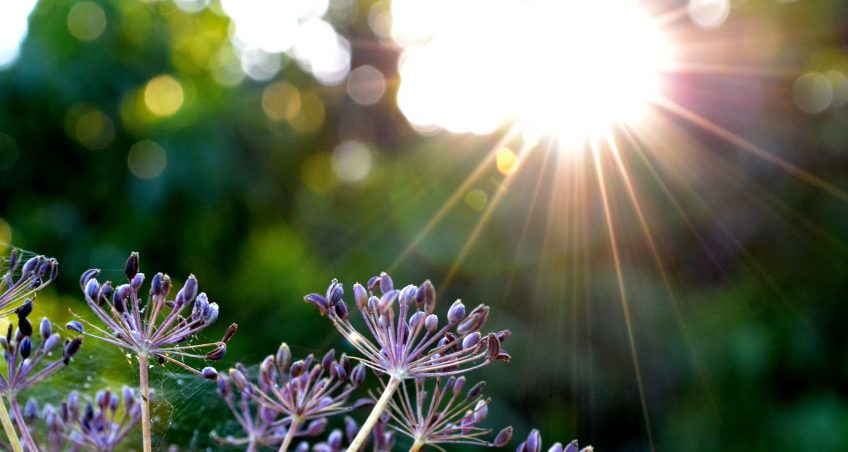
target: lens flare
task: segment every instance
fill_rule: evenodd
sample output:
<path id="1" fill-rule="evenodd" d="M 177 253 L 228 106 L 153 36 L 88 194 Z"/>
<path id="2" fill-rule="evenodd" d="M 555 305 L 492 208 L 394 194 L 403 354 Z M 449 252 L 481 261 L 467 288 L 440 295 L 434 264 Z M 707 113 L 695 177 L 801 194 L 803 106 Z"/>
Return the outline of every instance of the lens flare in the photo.
<path id="1" fill-rule="evenodd" d="M 452 132 L 486 134 L 506 125 L 514 123 L 531 134 L 548 136 L 567 142 L 582 141 L 588 136 L 596 136 L 613 126 L 638 120 L 648 104 L 661 91 L 660 76 L 671 64 L 671 50 L 657 22 L 635 0 L 565 1 L 520 1 L 516 0 L 466 1 L 451 3 L 406 0 L 393 2 L 393 37 L 405 50 L 400 63 L 401 83 L 398 94 L 399 106 L 413 126 L 422 131 L 444 129 Z M 484 9 L 487 20 L 478 20 L 477 16 Z"/>

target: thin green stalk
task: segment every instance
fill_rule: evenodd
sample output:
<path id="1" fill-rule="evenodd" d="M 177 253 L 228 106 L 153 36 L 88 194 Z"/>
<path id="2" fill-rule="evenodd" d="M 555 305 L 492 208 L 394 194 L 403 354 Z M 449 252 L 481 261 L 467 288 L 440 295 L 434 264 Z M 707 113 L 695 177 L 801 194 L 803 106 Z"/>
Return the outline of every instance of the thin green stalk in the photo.
<path id="1" fill-rule="evenodd" d="M 398 379 L 393 376 L 390 379 L 383 393 L 375 405 L 372 411 L 367 419 L 348 448 L 346 452 L 358 452 L 367 440 L 368 436 L 387 406 L 402 380 Z"/>
<path id="2" fill-rule="evenodd" d="M 11 395 L 8 395 L 10 407 L 14 416 L 19 429 L 24 440 L 24 444 L 27 446 L 27 450 L 36 451 L 39 449 L 32 437 L 28 427 L 25 422 L 22 411 L 15 397 Z"/>
<path id="3" fill-rule="evenodd" d="M 142 422 L 143 444 L 143 452 L 152 452 L 151 439 L 151 425 L 150 414 L 149 395 L 148 358 L 146 354 L 140 354 L 138 356 L 141 394 Z"/>
<path id="4" fill-rule="evenodd" d="M 13 452 L 22 452 L 22 448 L 8 412 L 1 397 L 0 399 L 0 421 L 2 423 Z"/>
<path id="5" fill-rule="evenodd" d="M 286 452 L 292 441 L 294 437 L 299 426 L 299 418 L 294 417 L 289 427 L 282 443 L 277 452 Z"/>

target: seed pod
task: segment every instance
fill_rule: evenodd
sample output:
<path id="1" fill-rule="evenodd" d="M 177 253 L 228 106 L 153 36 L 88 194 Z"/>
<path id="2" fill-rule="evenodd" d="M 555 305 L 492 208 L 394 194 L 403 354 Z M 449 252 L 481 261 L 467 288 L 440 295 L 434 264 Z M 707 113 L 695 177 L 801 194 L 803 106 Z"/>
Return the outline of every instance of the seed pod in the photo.
<path id="1" fill-rule="evenodd" d="M 135 277 L 139 270 L 139 256 L 138 252 L 132 252 L 126 262 L 125 267 L 125 273 L 129 281 L 132 281 L 134 277 Z"/>

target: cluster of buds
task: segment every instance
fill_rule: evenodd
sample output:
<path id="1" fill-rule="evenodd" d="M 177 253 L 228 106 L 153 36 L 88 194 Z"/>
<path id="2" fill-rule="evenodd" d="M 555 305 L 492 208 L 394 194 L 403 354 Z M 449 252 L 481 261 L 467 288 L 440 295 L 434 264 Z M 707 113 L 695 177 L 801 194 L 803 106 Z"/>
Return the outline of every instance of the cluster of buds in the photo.
<path id="1" fill-rule="evenodd" d="M 340 452 L 347 449 L 359 431 L 360 425 L 352 418 L 347 415 L 344 419 L 344 431 L 341 429 L 333 429 L 327 437 L 325 441 L 319 442 L 311 447 L 312 452 Z M 387 427 L 389 419 L 388 415 L 383 415 L 374 427 L 371 433 L 371 440 L 373 440 L 373 445 L 370 449 L 374 452 L 390 452 L 395 444 L 395 431 Z M 310 452 L 310 445 L 305 441 L 298 444 L 295 450 L 297 452 Z M 361 450 L 368 450 L 369 443 L 367 441 Z"/>
<path id="2" fill-rule="evenodd" d="M 8 258 L 4 259 L 2 266 L 6 271 L 0 278 L 0 317 L 4 317 L 14 312 L 21 306 L 32 303 L 32 297 L 35 292 L 45 287 L 55 280 L 58 274 L 58 262 L 53 258 L 47 258 L 40 255 L 29 258 L 22 264 L 22 251 L 13 247 Z"/>
<path id="3" fill-rule="evenodd" d="M 541 452 L 542 448 L 542 440 L 540 432 L 537 429 L 533 429 L 528 436 L 528 438 L 517 447 L 516 452 Z M 565 446 L 558 442 L 551 446 L 548 450 L 548 452 L 592 452 L 593 448 L 589 446 L 579 450 L 577 439 Z"/>
<path id="4" fill-rule="evenodd" d="M 319 361 L 311 354 L 304 359 L 293 362 L 290 348 L 284 342 L 278 349 L 276 354 L 267 356 L 260 365 L 256 383 L 249 381 L 247 369 L 240 365 L 230 370 L 229 375 L 219 377 L 219 393 L 224 399 L 247 434 L 248 441 L 254 437 L 259 444 L 268 445 L 279 444 L 287 437 L 315 436 L 323 432 L 326 427 L 328 417 L 370 404 L 370 400 L 364 399 L 349 405 L 348 400 L 354 390 L 364 382 L 367 372 L 363 364 L 353 366 L 350 359 L 342 354 L 337 360 L 334 350 L 329 351 Z M 253 415 L 249 401 L 255 402 L 258 406 Z M 244 439 L 230 439 L 228 443 L 244 443 Z M 234 393 L 238 393 L 238 401 Z"/>
<path id="5" fill-rule="evenodd" d="M 221 359 L 226 351 L 226 345 L 236 331 L 237 325 L 232 323 L 220 341 L 203 344 L 184 344 L 192 337 L 215 322 L 218 317 L 218 304 L 209 301 L 205 293 L 198 293 L 198 283 L 194 275 L 190 275 L 173 300 L 167 300 L 171 287 L 171 279 L 167 274 L 157 273 L 152 279 L 148 301 L 143 305 L 139 293 L 145 275 L 139 272 L 138 252 L 130 255 L 125 268 L 128 283 L 113 287 L 109 280 L 101 284 L 96 278 L 100 272 L 97 268 L 86 271 L 80 279 L 80 284 L 89 307 L 106 327 L 102 329 L 81 319 L 68 323 L 68 328 L 111 344 L 157 360 L 161 364 L 171 362 L 187 370 L 212 380 L 217 379 L 217 371 L 210 366 L 198 371 L 177 358 L 195 358 L 215 361 Z M 96 333 L 84 332 L 81 321 L 87 323 Z M 189 305 L 193 306 L 187 318 L 183 313 Z"/>
<path id="6" fill-rule="evenodd" d="M 61 451 L 70 441 L 72 450 L 86 449 L 102 452 L 109 452 L 116 449 L 138 423 L 141 413 L 140 405 L 137 396 L 131 388 L 124 386 L 121 397 L 107 390 L 98 391 L 93 402 L 86 402 L 82 409 L 79 392 L 72 391 L 58 409 L 49 404 L 45 405 L 40 417 L 46 425 L 46 434 L 40 450 Z M 34 399 L 30 399 L 24 409 L 23 415 L 31 438 L 37 430 L 38 406 Z"/>
<path id="7" fill-rule="evenodd" d="M 82 342 L 82 337 L 77 337 L 63 342 L 59 334 L 53 332 L 52 324 L 47 318 L 43 318 L 39 326 L 40 341 L 36 346 L 32 341 L 33 328 L 27 317 L 32 309 L 31 304 L 26 304 L 18 310 L 19 321 L 18 328 L 14 329 L 10 323 L 5 337 L 0 337 L 0 347 L 2 347 L 7 368 L 6 376 L 0 375 L 0 391 L 8 397 L 12 398 L 18 393 L 42 381 L 63 368 L 69 364 L 71 359 L 80 349 Z M 61 354 L 53 355 L 53 350 L 61 349 Z"/>
<path id="8" fill-rule="evenodd" d="M 502 342 L 510 336 L 509 331 L 484 334 L 480 332 L 487 320 L 490 308 L 481 304 L 466 315 L 466 307 L 460 300 L 455 301 L 448 311 L 445 322 L 440 326 L 440 320 L 435 313 L 436 293 L 432 284 L 427 280 L 419 287 L 409 285 L 399 290 L 395 289 L 392 279 L 385 273 L 370 279 L 366 287 L 356 283 L 353 288 L 355 302 L 368 331 L 376 343 L 365 338 L 350 322 L 348 304 L 343 300 L 344 292 L 341 284 L 333 279 L 325 295 L 313 294 L 305 296 L 306 301 L 318 307 L 322 315 L 328 316 L 338 330 L 362 356 L 361 361 L 380 375 L 386 374 L 397 380 L 413 378 L 442 377 L 460 374 L 483 366 L 493 361 L 509 361 L 510 355 L 503 351 Z"/>
<path id="9" fill-rule="evenodd" d="M 506 427 L 497 434 L 491 443 L 480 438 L 491 433 L 490 429 L 482 428 L 478 426 L 488 415 L 488 400 L 483 397 L 484 382 L 478 383 L 466 391 L 466 377 L 449 377 L 446 381 L 439 378 L 435 380 L 432 391 L 432 395 L 428 398 L 427 383 L 424 379 L 415 379 L 413 398 L 405 386 L 401 387 L 401 396 L 390 401 L 387 411 L 393 421 L 391 426 L 414 441 L 413 450 L 428 445 L 455 443 L 470 444 L 492 447 L 503 447 L 512 439 L 513 427 Z"/>

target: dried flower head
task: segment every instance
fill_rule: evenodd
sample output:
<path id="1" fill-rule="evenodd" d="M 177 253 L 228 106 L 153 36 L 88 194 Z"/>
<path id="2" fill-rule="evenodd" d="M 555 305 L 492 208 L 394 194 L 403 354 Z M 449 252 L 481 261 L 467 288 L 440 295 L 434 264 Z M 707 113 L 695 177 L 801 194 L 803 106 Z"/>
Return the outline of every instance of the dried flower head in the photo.
<path id="1" fill-rule="evenodd" d="M 487 417 L 489 400 L 483 397 L 484 381 L 467 390 L 465 377 L 449 377 L 446 381 L 438 377 L 433 383 L 432 394 L 428 398 L 427 381 L 423 379 L 415 379 L 413 395 L 411 397 L 406 385 L 401 386 L 400 396 L 390 401 L 387 411 L 392 419 L 391 426 L 414 441 L 413 449 L 417 449 L 425 445 L 456 443 L 471 444 L 492 447 L 502 447 L 508 443 L 512 436 L 512 427 L 503 428 L 490 443 L 481 437 L 491 434 L 491 430 L 477 426 Z"/>
<path id="2" fill-rule="evenodd" d="M 520 444 L 516 450 L 516 452 L 541 452 L 542 446 L 542 439 L 540 433 L 537 429 L 533 429 L 530 433 L 525 441 Z M 557 442 L 548 449 L 548 452 L 591 452 L 594 450 L 590 445 L 580 450 L 576 439 L 564 447 L 561 443 Z"/>
<path id="3" fill-rule="evenodd" d="M 354 390 L 364 382 L 366 371 L 363 365 L 352 366 L 350 359 L 343 354 L 337 359 L 333 350 L 326 353 L 319 361 L 311 354 L 304 359 L 292 362 L 292 355 L 287 344 L 282 343 L 275 355 L 268 355 L 260 365 L 256 383 L 249 381 L 247 369 L 240 365 L 230 370 L 229 375 L 219 383 L 219 393 L 225 400 L 239 423 L 247 434 L 248 445 L 251 438 L 263 445 L 279 444 L 296 437 L 318 435 L 326 428 L 327 418 L 371 403 L 367 398 L 348 406 L 347 401 Z M 250 399 L 258 405 L 257 411 L 251 417 Z M 228 443 L 235 444 L 245 440 L 233 439 Z M 230 380 L 236 390 L 230 387 Z"/>
<path id="4" fill-rule="evenodd" d="M 0 375 L 0 392 L 9 397 L 13 397 L 18 393 L 44 380 L 69 364 L 71 359 L 78 351 L 82 343 L 82 337 L 77 337 L 63 342 L 59 334 L 53 332 L 52 323 L 46 318 L 42 319 L 39 330 L 40 340 L 36 346 L 32 340 L 33 329 L 29 321 L 26 317 L 31 311 L 31 305 L 24 305 L 30 308 L 18 311 L 19 321 L 18 328 L 13 330 L 13 325 L 9 325 L 6 335 L 0 338 L 0 342 L 6 363 L 6 375 Z M 60 353 L 52 353 L 60 349 Z"/>
<path id="5" fill-rule="evenodd" d="M 325 295 L 309 294 L 304 300 L 317 306 L 322 315 L 327 315 L 341 334 L 362 354 L 361 361 L 379 374 L 387 374 L 397 380 L 412 378 L 449 376 L 463 373 L 497 360 L 507 361 L 511 358 L 502 348 L 502 342 L 510 335 L 509 331 L 484 334 L 480 332 L 488 319 L 489 308 L 481 304 L 466 315 L 466 309 L 462 301 L 456 300 L 447 312 L 446 321 L 441 326 L 438 316 L 434 313 L 436 301 L 436 290 L 428 280 L 419 287 L 409 285 L 400 290 L 395 289 L 391 278 L 385 273 L 370 279 L 366 288 L 356 283 L 353 288 L 355 304 L 374 343 L 358 331 L 349 321 L 349 307 L 343 299 L 344 292 L 341 284 L 333 279 Z"/>
<path id="6" fill-rule="evenodd" d="M 47 258 L 40 255 L 31 257 L 22 264 L 23 252 L 13 247 L 8 258 L 0 259 L 0 268 L 5 269 L 5 273 L 0 277 L 0 317 L 4 317 L 14 312 L 23 305 L 31 303 L 34 293 L 49 285 L 58 276 L 58 262 L 53 258 Z"/>
<path id="7" fill-rule="evenodd" d="M 221 359 L 226 351 L 226 345 L 237 329 L 237 324 L 230 325 L 222 339 L 216 342 L 200 344 L 185 344 L 189 339 L 215 322 L 218 317 L 218 304 L 209 301 L 205 293 L 198 293 L 198 283 L 194 275 L 190 275 L 173 300 L 167 300 L 171 287 L 170 276 L 158 272 L 152 279 L 148 300 L 143 304 L 138 293 L 144 280 L 144 274 L 139 272 L 139 253 L 132 252 L 127 262 L 125 271 L 128 282 L 114 288 L 109 280 L 101 284 L 96 278 L 101 270 L 91 269 L 82 274 L 80 282 L 87 304 L 105 326 L 101 328 L 83 320 L 69 322 L 67 328 L 148 357 L 155 358 L 162 364 L 167 361 L 206 378 L 214 380 L 217 376 L 215 369 L 208 367 L 199 371 L 175 358 L 193 358 L 213 361 Z M 185 318 L 182 314 L 188 305 L 193 305 L 190 314 Z M 97 333 L 84 332 L 82 321 Z"/>

